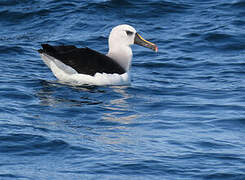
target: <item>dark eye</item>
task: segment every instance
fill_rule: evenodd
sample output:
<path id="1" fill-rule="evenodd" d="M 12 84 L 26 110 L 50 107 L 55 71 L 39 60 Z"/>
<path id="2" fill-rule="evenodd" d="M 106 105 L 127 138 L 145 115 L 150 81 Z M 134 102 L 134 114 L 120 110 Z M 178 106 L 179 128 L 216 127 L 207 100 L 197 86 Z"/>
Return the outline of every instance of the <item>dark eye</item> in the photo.
<path id="1" fill-rule="evenodd" d="M 133 35 L 133 32 L 131 31 L 126 31 L 127 35 L 129 36 Z"/>

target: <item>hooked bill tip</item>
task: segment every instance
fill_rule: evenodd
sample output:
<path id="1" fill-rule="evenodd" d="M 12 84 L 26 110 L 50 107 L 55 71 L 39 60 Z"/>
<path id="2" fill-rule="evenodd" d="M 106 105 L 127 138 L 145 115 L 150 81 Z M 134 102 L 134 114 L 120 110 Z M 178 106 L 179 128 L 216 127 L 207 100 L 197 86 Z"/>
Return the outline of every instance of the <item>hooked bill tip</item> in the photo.
<path id="1" fill-rule="evenodd" d="M 158 52 L 158 48 L 159 47 L 155 46 L 155 52 Z"/>

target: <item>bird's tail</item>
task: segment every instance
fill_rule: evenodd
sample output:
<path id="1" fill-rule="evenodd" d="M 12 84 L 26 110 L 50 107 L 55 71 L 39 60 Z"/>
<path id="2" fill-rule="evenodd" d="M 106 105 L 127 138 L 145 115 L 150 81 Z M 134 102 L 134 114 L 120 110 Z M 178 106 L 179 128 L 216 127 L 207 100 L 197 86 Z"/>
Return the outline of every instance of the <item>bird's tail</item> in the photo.
<path id="1" fill-rule="evenodd" d="M 43 44 L 41 45 L 43 49 L 39 49 L 38 52 L 41 53 L 45 53 L 49 54 L 50 53 L 54 53 L 56 51 L 55 48 L 54 49 L 51 45 L 47 44 Z"/>

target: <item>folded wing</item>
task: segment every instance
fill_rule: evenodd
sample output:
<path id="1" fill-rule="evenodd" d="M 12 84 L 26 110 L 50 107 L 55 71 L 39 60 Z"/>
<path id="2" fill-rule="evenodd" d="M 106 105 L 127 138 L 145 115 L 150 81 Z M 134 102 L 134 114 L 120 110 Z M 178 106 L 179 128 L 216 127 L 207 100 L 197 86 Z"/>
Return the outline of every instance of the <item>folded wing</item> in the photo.
<path id="1" fill-rule="evenodd" d="M 103 73 L 112 74 L 116 73 L 118 74 L 122 74 L 126 72 L 119 64 L 109 57 L 105 55 L 91 49 L 87 48 L 77 48 L 74 46 L 52 46 L 48 44 L 42 44 L 42 49 L 38 50 L 39 53 L 44 53 L 49 55 L 69 66 L 77 71 L 77 72 L 81 74 L 94 75 L 97 73 Z"/>

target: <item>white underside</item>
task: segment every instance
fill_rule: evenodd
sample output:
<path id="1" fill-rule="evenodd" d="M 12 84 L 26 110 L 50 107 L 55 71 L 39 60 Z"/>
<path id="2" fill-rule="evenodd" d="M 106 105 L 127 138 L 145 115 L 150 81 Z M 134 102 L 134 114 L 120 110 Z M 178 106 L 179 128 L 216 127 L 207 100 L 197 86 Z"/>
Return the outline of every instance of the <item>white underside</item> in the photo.
<path id="1" fill-rule="evenodd" d="M 76 85 L 125 85 L 130 84 L 130 74 L 127 72 L 123 74 L 120 75 L 115 73 L 116 74 L 97 73 L 93 76 L 84 74 L 80 74 L 75 70 L 69 66 L 66 65 L 60 61 L 42 52 L 41 57 L 46 65 L 51 69 L 56 78 L 63 82 L 70 83 Z"/>

